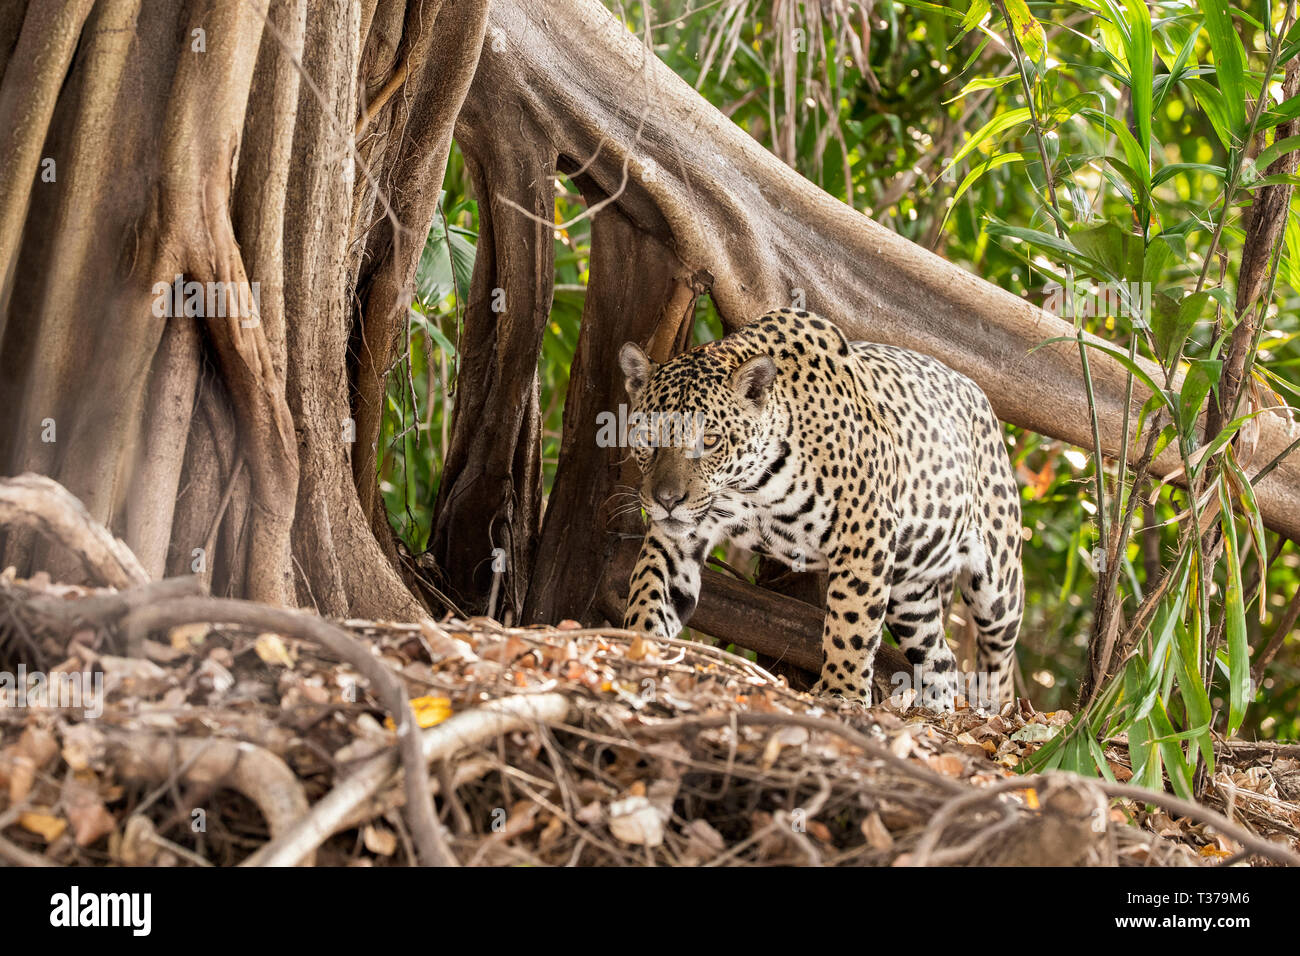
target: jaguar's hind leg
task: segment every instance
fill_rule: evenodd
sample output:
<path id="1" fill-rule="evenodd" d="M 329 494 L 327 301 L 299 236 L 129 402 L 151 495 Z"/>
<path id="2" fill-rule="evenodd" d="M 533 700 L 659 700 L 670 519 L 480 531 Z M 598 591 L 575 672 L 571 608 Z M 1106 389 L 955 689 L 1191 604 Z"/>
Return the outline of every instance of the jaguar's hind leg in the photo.
<path id="1" fill-rule="evenodd" d="M 1014 652 L 1023 613 L 1023 578 L 1018 546 L 1013 555 L 1007 554 L 1009 547 L 1000 547 L 993 544 L 980 567 L 969 571 L 961 577 L 960 584 L 964 600 L 974 620 L 977 634 L 977 672 L 971 682 L 971 705 L 991 710 L 1011 699 L 1014 691 L 1013 682 Z"/>
<path id="2" fill-rule="evenodd" d="M 937 711 L 949 711 L 954 708 L 958 679 L 957 661 L 945 637 L 944 625 L 946 600 L 950 597 L 951 589 L 947 581 L 903 582 L 895 583 L 891 590 L 886 617 L 887 626 L 914 669 L 908 683 L 917 691 L 917 703 Z"/>

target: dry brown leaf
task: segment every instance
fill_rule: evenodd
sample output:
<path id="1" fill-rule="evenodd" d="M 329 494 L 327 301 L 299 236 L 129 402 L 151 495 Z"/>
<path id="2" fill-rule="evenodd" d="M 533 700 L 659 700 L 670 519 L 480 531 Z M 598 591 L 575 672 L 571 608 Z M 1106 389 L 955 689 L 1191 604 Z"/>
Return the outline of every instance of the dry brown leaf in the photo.
<path id="1" fill-rule="evenodd" d="M 43 769 L 58 755 L 59 749 L 57 740 L 54 734 L 46 728 L 30 725 L 24 729 L 17 742 L 16 746 L 19 753 L 32 759 L 37 769 Z"/>
<path id="2" fill-rule="evenodd" d="M 903 759 L 907 758 L 914 750 L 914 742 L 910 731 L 904 730 L 890 742 L 889 749 L 894 756 Z"/>
<path id="3" fill-rule="evenodd" d="M 362 835 L 363 843 L 368 851 L 377 855 L 386 857 L 391 856 L 395 853 L 397 846 L 397 839 L 393 831 L 387 828 L 373 824 L 369 824 L 363 828 Z"/>
<path id="4" fill-rule="evenodd" d="M 965 769 L 963 761 L 958 757 L 952 754 L 942 754 L 937 756 L 929 758 L 927 762 L 932 769 L 939 773 L 952 777 L 960 777 Z"/>
<path id="5" fill-rule="evenodd" d="M 61 753 L 64 760 L 73 771 L 80 771 L 101 765 L 106 752 L 106 740 L 103 733 L 90 723 L 78 723 L 66 727 L 62 733 L 62 745 Z"/>
<path id="6" fill-rule="evenodd" d="M 169 641 L 172 647 L 179 651 L 191 652 L 203 643 L 212 627 L 206 623 L 192 623 L 173 627 L 169 632 Z"/>
<path id="7" fill-rule="evenodd" d="M 632 796 L 610 804 L 608 811 L 608 824 L 611 834 L 623 843 L 656 847 L 663 843 L 665 818 L 660 809 L 643 796 Z"/>
<path id="8" fill-rule="evenodd" d="M 761 766 L 766 770 L 772 767 L 785 747 L 796 747 L 801 746 L 807 742 L 809 738 L 808 730 L 800 726 L 786 726 L 779 729 L 768 738 L 761 761 Z"/>
<path id="9" fill-rule="evenodd" d="M 72 826 L 75 842 L 82 847 L 89 846 L 116 829 L 116 820 L 108 811 L 103 801 L 95 794 L 82 788 L 78 788 L 79 793 L 83 795 L 74 800 L 67 810 L 67 817 Z"/>
<path id="10" fill-rule="evenodd" d="M 18 818 L 19 825 L 30 832 L 40 836 L 47 844 L 52 842 L 64 833 L 67 827 L 67 821 L 49 812 L 49 808 L 41 808 L 21 813 Z"/>
<path id="11" fill-rule="evenodd" d="M 426 617 L 420 621 L 421 632 L 435 661 L 449 659 L 468 662 L 478 659 L 470 643 L 461 635 L 452 635 L 430 619 Z"/>
<path id="12" fill-rule="evenodd" d="M 120 835 L 115 834 L 110 838 L 109 849 L 112 856 L 128 866 L 144 866 L 153 865 L 160 855 L 160 848 L 154 841 L 155 830 L 151 821 L 145 816 L 137 814 L 129 818 Z"/>
<path id="13" fill-rule="evenodd" d="M 8 789 L 10 806 L 25 801 L 34 784 L 36 775 L 36 765 L 34 760 L 28 756 L 20 754 L 14 754 L 6 762 L 8 782 Z"/>
<path id="14" fill-rule="evenodd" d="M 538 838 L 538 847 L 543 850 L 555 844 L 563 834 L 565 829 L 565 824 L 562 818 L 552 815 L 549 819 Z"/>
<path id="15" fill-rule="evenodd" d="M 638 633 L 633 639 L 627 650 L 625 655 L 626 659 L 634 662 L 644 660 L 649 657 L 658 650 L 653 643 L 646 640 Z"/>
<path id="16" fill-rule="evenodd" d="M 722 852 L 725 847 L 725 841 L 719 832 L 704 819 L 696 819 L 685 825 L 684 831 L 688 839 L 686 855 L 698 861 L 707 861 Z"/>

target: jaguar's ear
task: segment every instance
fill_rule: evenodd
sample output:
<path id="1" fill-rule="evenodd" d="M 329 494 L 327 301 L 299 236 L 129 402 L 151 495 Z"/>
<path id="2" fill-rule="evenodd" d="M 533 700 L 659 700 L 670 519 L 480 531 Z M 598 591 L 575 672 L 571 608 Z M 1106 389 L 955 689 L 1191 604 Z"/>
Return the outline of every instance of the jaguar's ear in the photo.
<path id="1" fill-rule="evenodd" d="M 740 400 L 760 409 L 764 406 L 769 396 L 777 371 L 776 365 L 771 357 L 765 354 L 760 354 L 746 361 L 732 373 L 730 379 L 731 385 Z"/>
<path id="2" fill-rule="evenodd" d="M 625 377 L 625 387 L 630 398 L 635 402 L 655 369 L 655 365 L 635 342 L 626 342 L 620 350 L 619 361 Z"/>

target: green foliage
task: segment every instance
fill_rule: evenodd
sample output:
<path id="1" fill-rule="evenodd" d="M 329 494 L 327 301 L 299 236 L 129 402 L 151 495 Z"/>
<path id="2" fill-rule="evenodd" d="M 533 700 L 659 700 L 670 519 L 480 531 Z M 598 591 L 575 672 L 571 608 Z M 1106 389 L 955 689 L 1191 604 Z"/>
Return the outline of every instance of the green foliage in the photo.
<path id="1" fill-rule="evenodd" d="M 1019 653 L 1024 689 L 1040 708 L 1074 707 L 1099 604 L 1113 594 L 1124 652 L 1087 707 L 1035 756 L 1034 765 L 1109 774 L 1098 740 L 1126 733 L 1139 782 L 1190 793 L 1199 767 L 1212 764 L 1211 732 L 1293 737 L 1300 735 L 1300 672 L 1293 642 L 1282 648 L 1257 690 L 1250 681 L 1250 662 L 1268 642 L 1300 580 L 1300 554 L 1263 529 L 1250 481 L 1268 462 L 1250 459 L 1248 435 L 1262 408 L 1300 395 L 1300 220 L 1292 210 L 1270 282 L 1250 373 L 1251 390 L 1216 435 L 1203 435 L 1201 414 L 1217 396 L 1235 309 L 1245 210 L 1267 182 L 1266 166 L 1297 145 L 1294 138 L 1273 142 L 1276 124 L 1300 113 L 1300 97 L 1279 102 L 1280 64 L 1300 52 L 1300 27 L 1285 23 L 1280 2 L 1244 9 L 1217 2 L 975 0 L 964 4 L 900 0 L 874 2 L 657 2 L 611 6 L 641 36 L 648 20 L 656 54 L 748 133 L 819 186 L 905 236 L 1032 302 L 1052 305 L 1054 288 L 1110 287 L 1113 296 L 1064 296 L 1062 317 L 1099 340 L 1080 353 L 1114 360 L 1154 397 L 1124 424 L 1133 441 L 1174 450 L 1198 492 L 1191 495 L 1161 473 L 1138 477 L 1129 465 L 1009 427 L 1007 442 L 1021 485 L 1026 529 L 1027 612 Z M 393 525 L 414 550 L 426 543 L 454 396 L 458 299 L 466 295 L 478 223 L 464 168 L 453 150 L 445 187 L 448 230 L 437 220 L 423 256 L 406 360 L 393 371 L 378 466 Z M 564 397 L 584 299 L 590 243 L 588 222 L 556 231 L 557 293 L 539 364 L 547 490 L 554 475 Z M 564 180 L 557 185 L 556 222 L 572 220 L 584 205 Z M 722 333 L 711 304 L 703 298 L 697 314 L 697 341 Z M 1111 581 L 1098 550 L 1104 536 L 1119 565 Z"/>

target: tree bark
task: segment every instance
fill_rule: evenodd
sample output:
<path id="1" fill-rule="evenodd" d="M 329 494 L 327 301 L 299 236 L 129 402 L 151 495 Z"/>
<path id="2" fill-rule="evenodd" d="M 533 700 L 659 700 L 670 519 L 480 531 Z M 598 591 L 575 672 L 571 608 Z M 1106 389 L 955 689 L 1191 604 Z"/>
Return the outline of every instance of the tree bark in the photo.
<path id="1" fill-rule="evenodd" d="M 382 506 L 376 511 L 375 446 L 386 371 L 394 360 L 418 258 L 435 212 L 453 126 L 476 65 L 488 5 L 482 0 L 252 0 L 248 3 L 81 0 L 70 4 L 9 3 L 0 17 L 0 283 L 0 471 L 55 477 L 136 551 L 150 577 L 194 571 L 213 583 L 215 593 L 376 617 L 413 617 L 424 610 L 400 575 Z M 178 276 L 187 282 L 258 286 L 248 313 L 154 314 L 159 286 Z M 0 563 L 79 578 L 74 556 L 24 529 L 10 529 L 0 541 Z"/>

